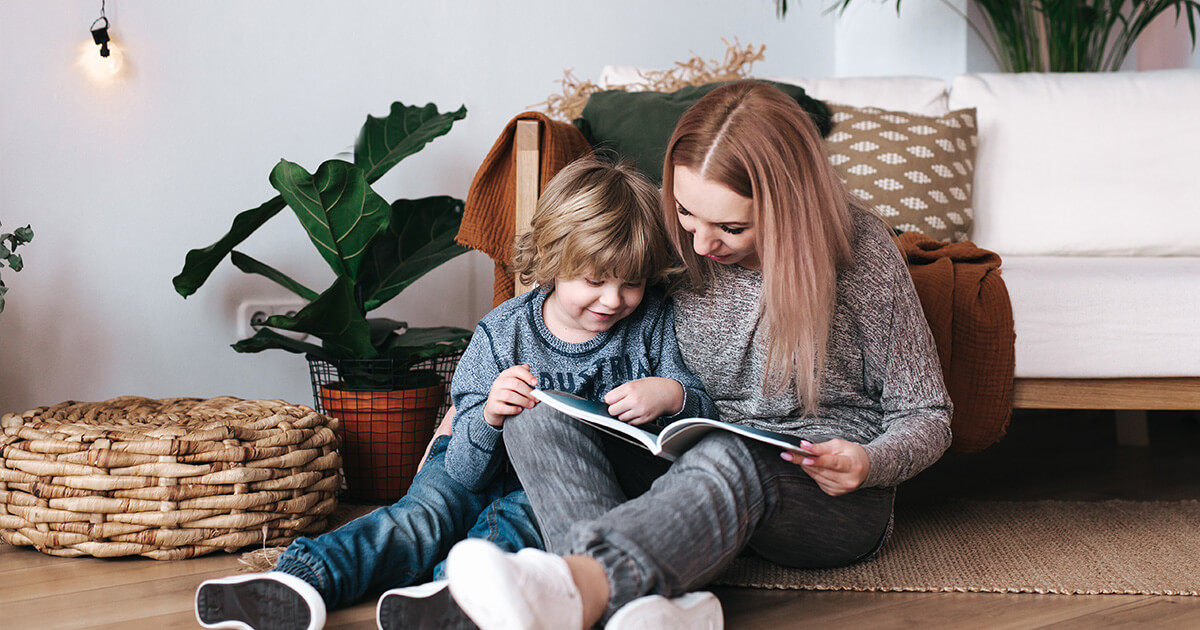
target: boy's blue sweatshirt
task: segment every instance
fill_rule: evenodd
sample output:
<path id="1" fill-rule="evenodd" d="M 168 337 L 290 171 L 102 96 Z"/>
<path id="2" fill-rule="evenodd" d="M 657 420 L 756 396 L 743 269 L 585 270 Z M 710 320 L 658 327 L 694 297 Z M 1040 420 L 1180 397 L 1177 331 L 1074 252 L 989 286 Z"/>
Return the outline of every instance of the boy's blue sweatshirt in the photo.
<path id="1" fill-rule="evenodd" d="M 684 408 L 670 419 L 693 417 L 717 417 L 715 406 L 698 379 L 685 366 L 676 342 L 672 303 L 650 289 L 637 309 L 610 329 L 582 343 L 567 343 L 554 336 L 546 326 L 541 311 L 549 292 L 543 289 L 516 296 L 497 307 L 480 321 L 452 379 L 451 394 L 456 411 L 445 463 L 452 478 L 475 492 L 491 481 L 506 461 L 501 429 L 490 426 L 482 415 L 492 384 L 501 371 L 515 365 L 528 364 L 541 389 L 555 389 L 599 401 L 612 389 L 628 381 L 651 376 L 673 378 L 684 387 Z"/>

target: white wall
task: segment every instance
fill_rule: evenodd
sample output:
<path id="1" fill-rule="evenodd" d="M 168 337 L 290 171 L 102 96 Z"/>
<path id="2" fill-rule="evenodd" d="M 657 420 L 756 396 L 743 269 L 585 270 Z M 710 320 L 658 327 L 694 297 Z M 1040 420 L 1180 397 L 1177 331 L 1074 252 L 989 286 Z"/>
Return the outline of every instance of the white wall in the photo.
<path id="1" fill-rule="evenodd" d="M 755 68 L 765 76 L 831 76 L 837 73 L 953 75 L 965 65 L 960 24 L 940 20 L 930 45 L 899 63 L 890 44 L 869 52 L 871 30 L 918 29 L 928 37 L 929 22 L 915 23 L 919 10 L 897 23 L 891 8 L 864 3 L 887 20 L 856 31 L 821 12 L 823 1 L 794 2 L 785 21 L 776 20 L 772 0 L 544 0 L 474 1 L 384 0 L 210 0 L 203 3 L 107 0 L 112 35 L 126 50 L 125 72 L 112 84 L 93 84 L 76 65 L 81 46 L 92 51 L 87 30 L 99 13 L 99 1 L 8 0 L 0 24 L 0 215 L 5 230 L 31 223 L 37 237 L 24 251 L 27 268 L 19 274 L 4 270 L 9 305 L 0 317 L 0 411 L 18 411 L 67 399 L 98 400 L 127 393 L 155 397 L 229 395 L 311 402 L 306 365 L 301 357 L 276 351 L 253 355 L 233 353 L 236 308 L 242 300 L 286 295 L 267 280 L 243 275 L 226 261 L 194 296 L 184 301 L 170 285 L 188 250 L 209 244 L 225 233 L 234 215 L 273 196 L 266 175 L 281 157 L 310 168 L 350 147 L 366 114 L 384 115 L 392 101 L 435 102 L 445 111 L 466 104 L 469 114 L 450 134 L 402 164 L 376 186 L 386 199 L 444 193 L 464 197 L 475 169 L 507 120 L 557 91 L 564 68 L 592 78 L 608 63 L 663 67 L 692 55 L 722 58 L 723 37 L 767 46 L 767 60 Z M 433 273 L 381 312 L 418 325 L 448 324 L 469 327 L 490 307 L 490 262 L 474 252 Z M 245 251 L 321 289 L 332 277 L 286 211 L 242 246 Z"/>
<path id="2" fill-rule="evenodd" d="M 968 70 L 967 39 L 968 28 L 964 19 L 942 0 L 907 0 L 901 3 L 901 10 L 897 12 L 894 0 L 884 3 L 859 1 L 848 6 L 836 24 L 836 76 L 915 75 L 949 78 Z M 949 0 L 950 5 L 964 11 L 967 0 Z"/>

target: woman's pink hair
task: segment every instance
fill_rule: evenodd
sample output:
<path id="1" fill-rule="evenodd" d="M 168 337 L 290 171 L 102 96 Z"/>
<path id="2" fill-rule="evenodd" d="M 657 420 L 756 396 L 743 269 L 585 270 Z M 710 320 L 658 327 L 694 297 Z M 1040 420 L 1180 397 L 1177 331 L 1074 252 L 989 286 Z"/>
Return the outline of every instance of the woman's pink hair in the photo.
<path id="1" fill-rule="evenodd" d="M 674 167 L 684 167 L 753 201 L 756 247 L 762 263 L 763 290 L 760 298 L 769 332 L 767 353 L 768 371 L 763 380 L 764 391 L 779 392 L 792 382 L 806 414 L 815 414 L 819 404 L 819 390 L 830 323 L 835 305 L 838 269 L 850 263 L 853 231 L 850 209 L 852 198 L 828 161 L 819 132 L 807 114 L 793 99 L 768 83 L 746 80 L 723 85 L 703 97 L 682 116 L 669 142 L 664 163 L 662 196 L 669 237 L 684 261 L 693 287 L 702 288 L 714 263 L 695 254 L 691 235 L 680 226 L 673 191 Z"/>

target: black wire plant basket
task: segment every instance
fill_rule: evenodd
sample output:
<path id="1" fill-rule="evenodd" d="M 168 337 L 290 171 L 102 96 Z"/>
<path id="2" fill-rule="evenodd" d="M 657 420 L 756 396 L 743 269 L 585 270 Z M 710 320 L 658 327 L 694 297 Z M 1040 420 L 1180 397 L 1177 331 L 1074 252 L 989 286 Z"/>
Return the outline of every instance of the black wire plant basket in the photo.
<path id="1" fill-rule="evenodd" d="M 389 504 L 399 499 L 407 490 L 436 427 L 450 407 L 449 384 L 463 350 L 449 353 L 416 362 L 388 359 L 348 360 L 328 361 L 308 355 L 314 400 L 319 412 L 338 419 L 346 486 L 341 497 L 350 502 Z"/>

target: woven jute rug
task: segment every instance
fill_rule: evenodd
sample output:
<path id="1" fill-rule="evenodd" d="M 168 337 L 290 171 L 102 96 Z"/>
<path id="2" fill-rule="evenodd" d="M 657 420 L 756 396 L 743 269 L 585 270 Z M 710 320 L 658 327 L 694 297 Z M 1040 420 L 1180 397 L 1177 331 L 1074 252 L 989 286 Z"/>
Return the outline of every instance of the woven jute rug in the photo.
<path id="1" fill-rule="evenodd" d="M 992 592 L 1015 593 L 1200 595 L 1200 501 L 1144 502 L 1114 500 L 1098 502 L 1068 502 L 1062 501 L 1006 502 L 963 501 L 898 510 L 895 533 L 876 557 L 848 567 L 819 570 L 786 569 L 756 558 L 739 558 L 716 582 L 723 585 L 783 589 L 900 592 Z"/>
<path id="2" fill-rule="evenodd" d="M 1200 595 L 1200 501 L 1144 502 L 1114 500 L 1098 502 L 1052 501 L 1019 502 L 957 501 L 937 505 L 899 506 L 894 534 L 876 557 L 847 567 L 817 570 L 788 569 L 751 556 L 738 558 L 714 585 L 780 589 L 897 592 L 978 592 L 1074 594 Z M 245 570 L 268 570 L 282 548 L 265 548 L 242 555 Z M 367 506 L 342 506 L 330 520 L 343 522 L 369 511 Z"/>

